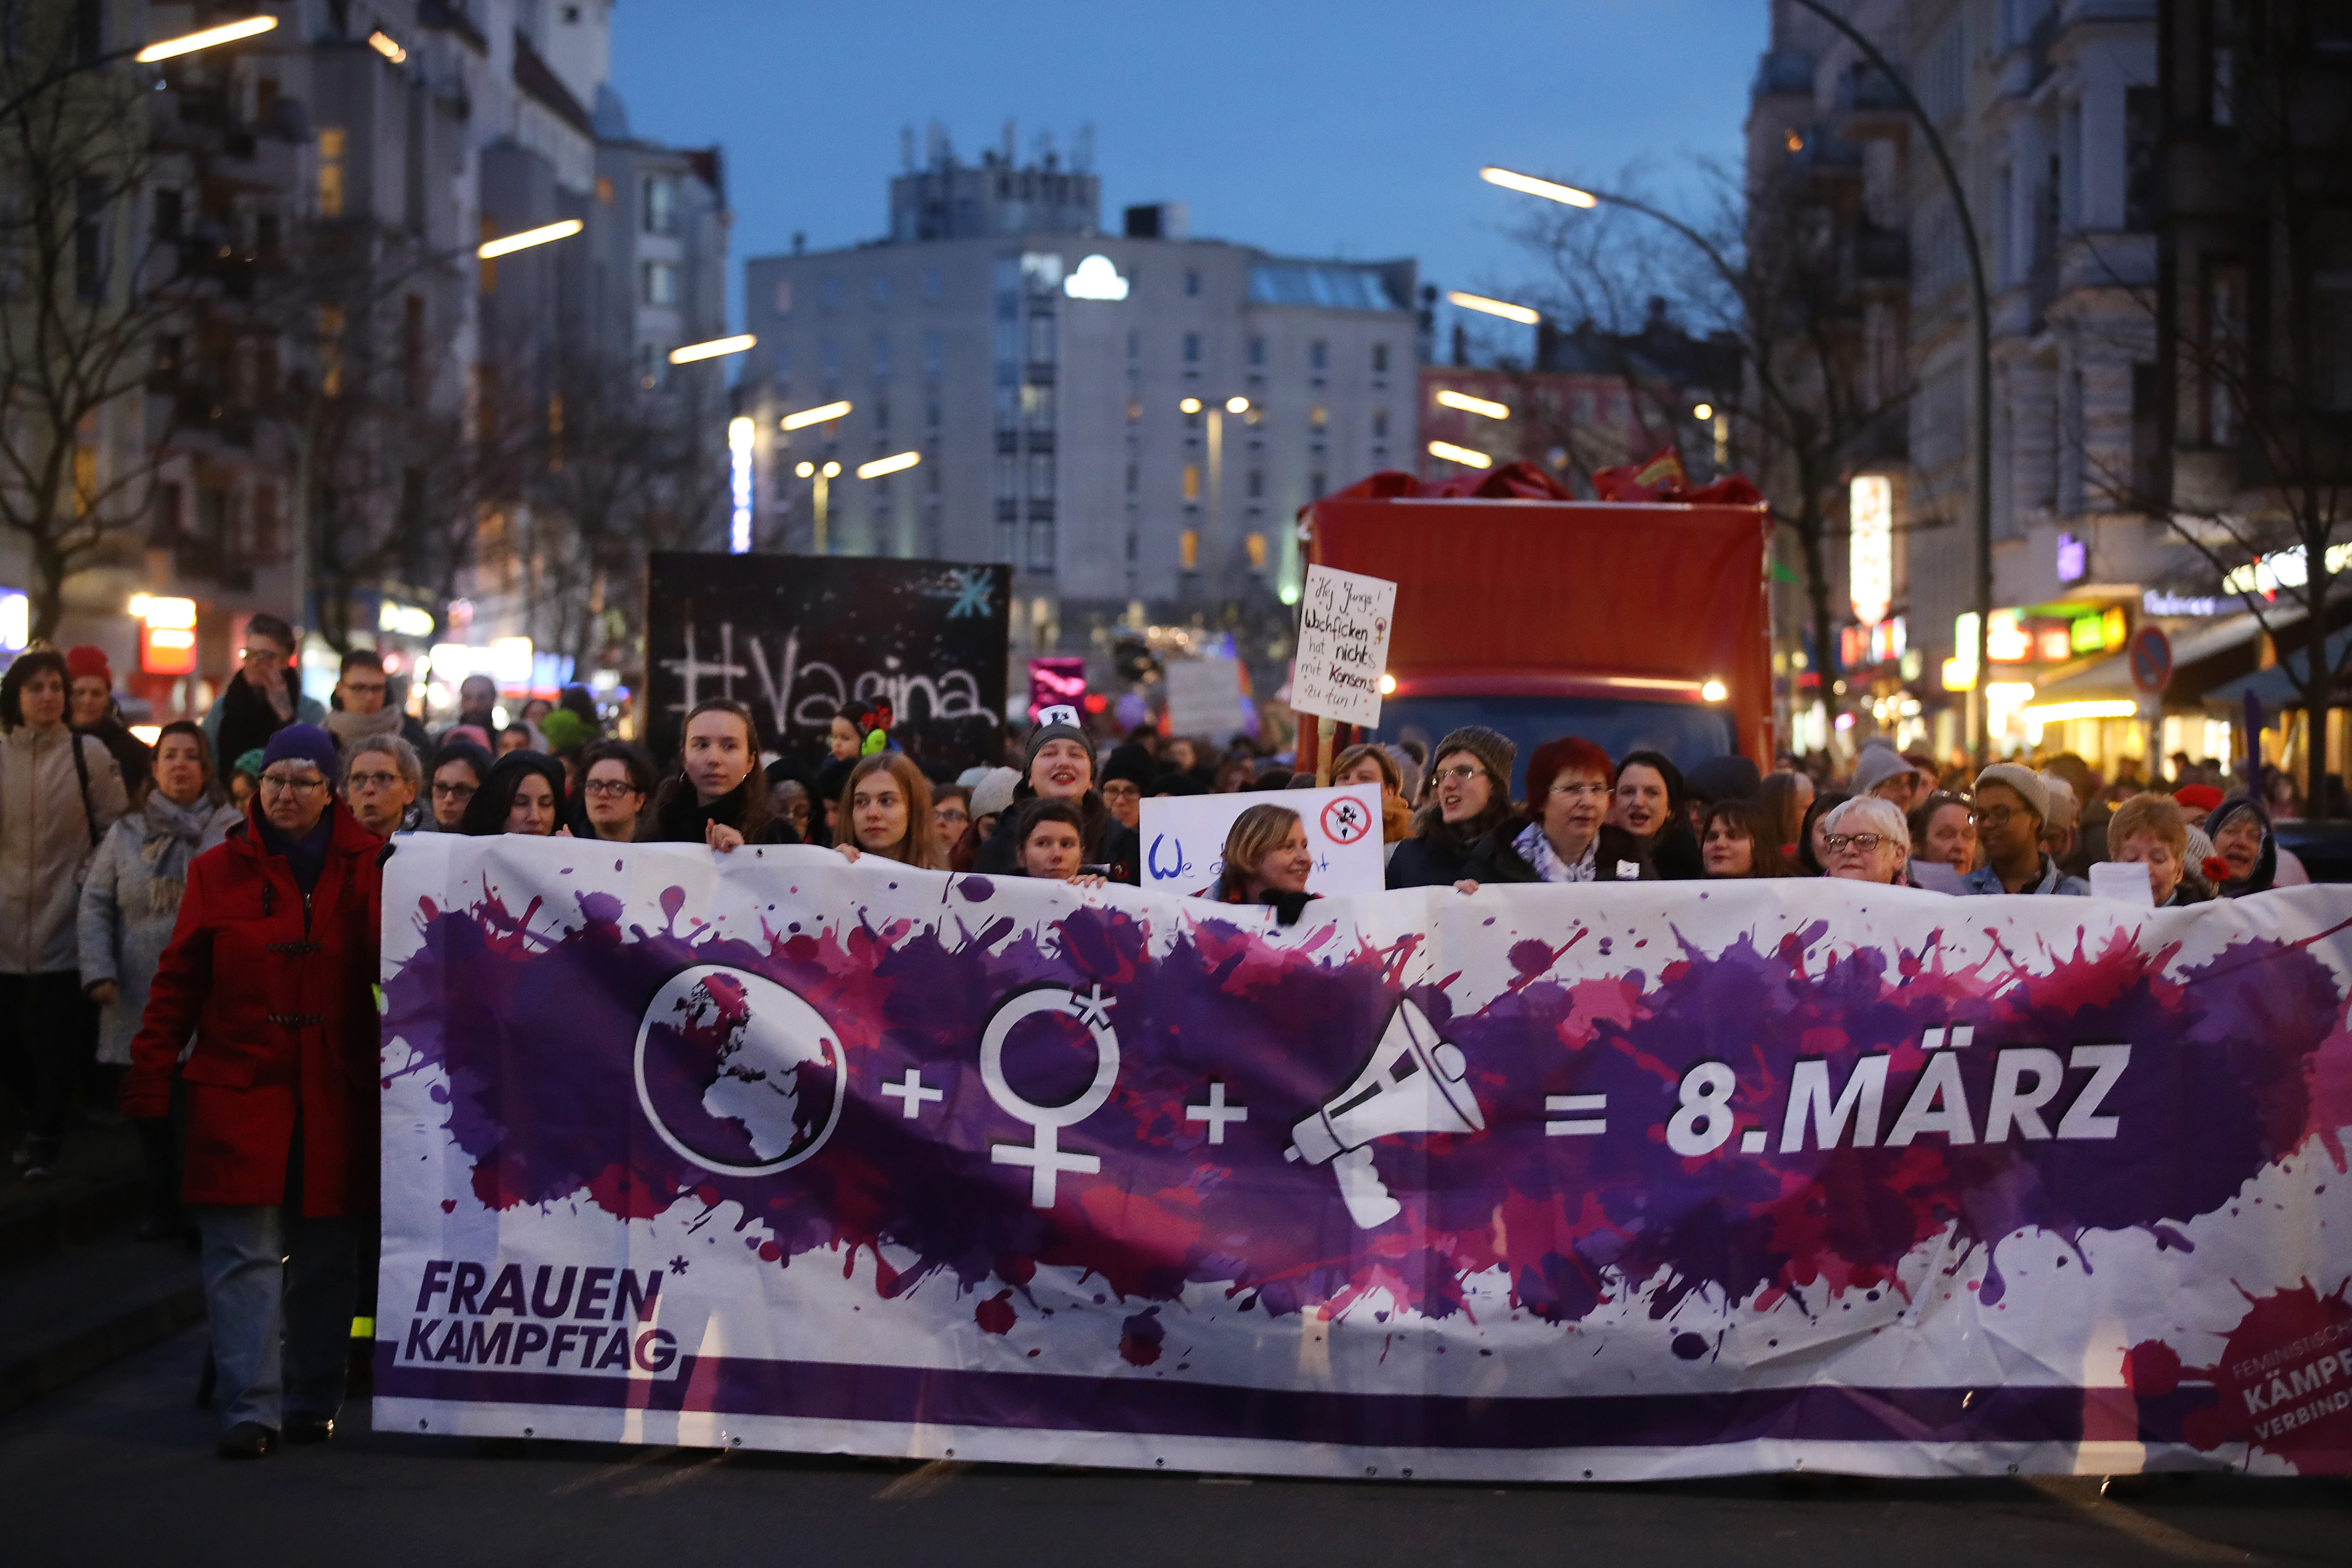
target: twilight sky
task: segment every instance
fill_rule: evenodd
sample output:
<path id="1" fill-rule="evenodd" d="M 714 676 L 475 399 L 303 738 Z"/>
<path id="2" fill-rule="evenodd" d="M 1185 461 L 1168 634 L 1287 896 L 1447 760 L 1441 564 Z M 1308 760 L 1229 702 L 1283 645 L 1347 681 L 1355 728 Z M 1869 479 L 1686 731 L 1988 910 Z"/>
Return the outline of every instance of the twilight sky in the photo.
<path id="1" fill-rule="evenodd" d="M 1005 120 L 1016 120 L 1024 163 L 1047 130 L 1065 157 L 1082 125 L 1093 124 L 1106 228 L 1116 229 L 1123 205 L 1168 199 L 1190 205 L 1192 233 L 1299 255 L 1420 258 L 1423 279 L 1447 288 L 1503 289 L 1531 271 L 1500 232 L 1526 202 L 1476 180 L 1482 163 L 1604 183 L 1636 159 L 1651 159 L 1659 189 L 1691 153 L 1738 162 L 1748 81 L 1767 36 L 1767 0 L 1498 0 L 1465 10 L 1391 1 L 1197 0 L 1180 5 L 1049 0 L 815 5 L 776 0 L 622 0 L 614 8 L 612 73 L 637 134 L 678 144 L 722 144 L 735 222 L 730 263 L 738 310 L 742 260 L 787 249 L 796 230 L 816 249 L 877 237 L 885 226 L 887 180 L 899 166 L 900 128 L 941 121 L 964 162 L 998 144 Z"/>

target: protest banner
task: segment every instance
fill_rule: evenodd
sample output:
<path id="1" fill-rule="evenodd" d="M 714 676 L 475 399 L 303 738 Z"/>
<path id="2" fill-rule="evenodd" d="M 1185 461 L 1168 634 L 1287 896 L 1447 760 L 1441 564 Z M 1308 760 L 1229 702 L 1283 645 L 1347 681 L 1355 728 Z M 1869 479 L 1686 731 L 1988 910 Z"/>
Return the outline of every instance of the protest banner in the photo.
<path id="1" fill-rule="evenodd" d="M 2352 893 L 2319 885 L 2172 910 L 2052 897 L 1968 900 L 1833 880 L 1422 889 L 1316 903 L 1299 923 L 1133 890 L 932 873 L 824 852 L 409 835 L 384 879 L 383 1235 L 373 1418 L 385 1430 L 1416 1479 L 1617 1479 L 1791 1468 L 1901 1475 L 2105 1472 L 2203 1467 L 2281 1475 L 2352 1472 Z"/>
<path id="2" fill-rule="evenodd" d="M 1331 788 L 1145 797 L 1138 827 L 1144 852 L 1144 886 L 1187 897 L 1214 888 L 1223 870 L 1223 847 L 1234 819 L 1253 805 L 1285 805 L 1298 814 L 1317 858 L 1307 889 L 1320 897 L 1376 895 L 1384 889 L 1386 863 L 1382 849 L 1381 793 L 1377 784 Z"/>
<path id="3" fill-rule="evenodd" d="M 676 755 L 684 713 L 697 701 L 719 695 L 749 703 L 770 746 L 813 752 L 837 712 L 859 718 L 887 705 L 893 737 L 910 752 L 931 750 L 951 757 L 990 753 L 1008 688 L 1009 567 L 918 560 L 656 552 L 648 567 L 646 741 L 658 758 Z"/>
<path id="4" fill-rule="evenodd" d="M 1368 728 L 1379 725 L 1381 699 L 1380 679 L 1386 669 L 1397 590 L 1395 583 L 1318 565 L 1308 565 L 1300 604 L 1300 630 L 1291 684 L 1290 704 L 1295 711 Z"/>

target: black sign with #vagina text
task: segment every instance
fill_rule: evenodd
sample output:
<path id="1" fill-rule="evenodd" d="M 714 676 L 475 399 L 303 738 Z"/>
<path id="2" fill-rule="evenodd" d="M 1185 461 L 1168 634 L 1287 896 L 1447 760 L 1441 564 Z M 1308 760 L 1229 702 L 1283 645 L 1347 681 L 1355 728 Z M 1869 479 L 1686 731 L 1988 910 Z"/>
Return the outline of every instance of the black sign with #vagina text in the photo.
<path id="1" fill-rule="evenodd" d="M 992 760 L 1007 691 L 1010 568 L 1003 566 L 883 558 L 656 552 L 648 564 L 646 739 L 665 763 L 678 754 L 684 714 L 699 700 L 728 695 L 751 706 L 765 746 L 804 760 L 818 760 L 833 718 L 844 713 L 866 725 L 887 709 L 894 741 L 913 755 L 957 763 Z"/>

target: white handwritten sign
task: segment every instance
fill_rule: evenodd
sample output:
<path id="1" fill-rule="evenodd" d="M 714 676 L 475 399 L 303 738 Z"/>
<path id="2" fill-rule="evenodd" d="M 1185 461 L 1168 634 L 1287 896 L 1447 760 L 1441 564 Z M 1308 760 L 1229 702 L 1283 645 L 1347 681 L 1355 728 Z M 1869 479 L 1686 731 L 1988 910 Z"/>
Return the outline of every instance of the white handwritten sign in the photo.
<path id="1" fill-rule="evenodd" d="M 1301 602 L 1300 635 L 1291 685 L 1291 706 L 1296 711 L 1368 727 L 1379 725 L 1381 704 L 1380 680 L 1386 668 L 1397 589 L 1393 582 L 1311 564 L 1307 569 Z"/>
<path id="2" fill-rule="evenodd" d="M 1386 887 L 1379 786 L 1370 784 L 1333 788 L 1148 797 L 1142 801 L 1139 832 L 1144 849 L 1144 886 L 1188 896 L 1212 892 L 1223 871 L 1223 844 L 1235 818 L 1251 806 L 1268 804 L 1286 806 L 1299 815 L 1316 858 L 1307 890 L 1326 896 L 1357 896 L 1380 892 Z"/>
<path id="3" fill-rule="evenodd" d="M 1164 678 L 1171 727 L 1174 734 L 1227 741 L 1244 727 L 1239 662 L 1226 658 L 1169 661 Z"/>

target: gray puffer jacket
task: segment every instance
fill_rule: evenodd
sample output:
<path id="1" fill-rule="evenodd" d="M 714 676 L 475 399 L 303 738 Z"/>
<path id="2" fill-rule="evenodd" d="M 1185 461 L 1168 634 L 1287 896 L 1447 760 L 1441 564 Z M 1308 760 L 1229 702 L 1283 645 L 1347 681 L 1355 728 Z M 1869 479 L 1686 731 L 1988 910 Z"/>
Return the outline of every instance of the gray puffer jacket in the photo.
<path id="1" fill-rule="evenodd" d="M 118 986 L 114 1002 L 101 1009 L 98 1060 L 125 1067 L 131 1062 L 130 1045 L 140 1026 L 152 977 L 174 929 L 185 885 L 187 865 L 194 854 L 222 843 L 244 815 L 226 802 L 207 809 L 202 804 L 179 814 L 182 824 L 201 835 L 194 844 L 172 837 L 170 804 L 152 795 L 150 809 L 129 813 L 107 831 L 90 863 L 79 900 L 79 948 L 80 979 L 85 988 L 108 981 Z"/>
<path id="2" fill-rule="evenodd" d="M 93 736 L 76 736 L 62 724 L 38 729 L 22 723 L 0 737 L 0 973 L 20 975 L 77 970 L 77 921 L 80 873 L 98 839 L 127 809 L 126 791 L 118 765 L 102 742 Z M 71 747 L 79 745 L 89 782 L 86 804 Z"/>

